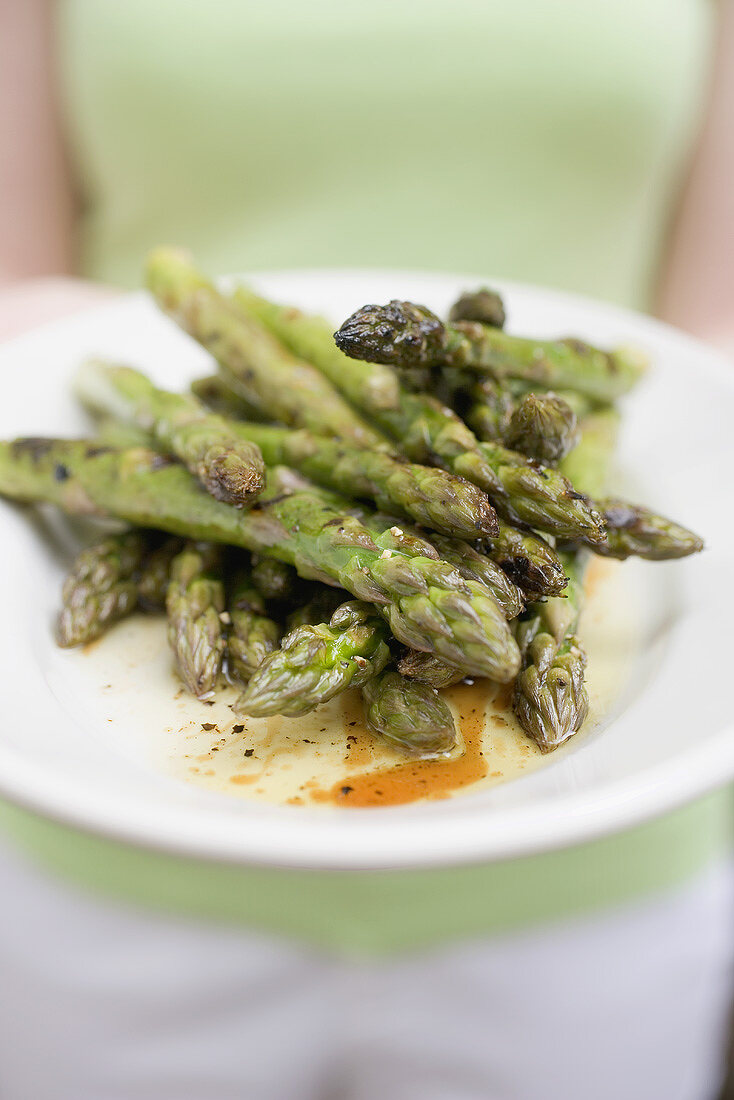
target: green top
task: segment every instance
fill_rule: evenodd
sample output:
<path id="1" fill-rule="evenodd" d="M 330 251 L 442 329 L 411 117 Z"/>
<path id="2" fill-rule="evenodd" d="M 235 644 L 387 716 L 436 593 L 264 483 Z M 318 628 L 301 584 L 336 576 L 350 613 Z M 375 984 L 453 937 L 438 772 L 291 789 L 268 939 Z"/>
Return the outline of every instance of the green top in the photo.
<path id="1" fill-rule="evenodd" d="M 662 238 L 699 118 L 716 6 L 711 0 L 426 0 L 410 3 L 393 0 L 273 0 L 259 4 L 230 0 L 137 0 L 60 0 L 60 59 L 68 130 L 74 144 L 85 205 L 83 267 L 91 275 L 134 286 L 140 283 L 141 258 L 149 247 L 162 242 L 190 246 L 203 266 L 215 272 L 331 265 L 415 267 L 501 276 L 563 287 L 637 307 L 645 305 Z"/>
<path id="2" fill-rule="evenodd" d="M 263 5 L 235 0 L 129 0 L 117 4 L 86 0 L 62 0 L 59 6 L 59 56 L 66 120 L 85 203 L 82 266 L 87 275 L 138 286 L 143 254 L 160 241 L 189 246 L 210 271 L 328 265 L 419 267 L 508 277 L 567 288 L 645 308 L 664 232 L 698 124 L 715 15 L 711 0 L 518 0 L 423 0 L 419 3 L 273 0 Z M 6 806 L 0 816 L 12 833 L 60 872 L 144 902 L 224 918 L 352 950 L 394 949 L 546 920 L 662 887 L 683 877 L 724 848 L 729 827 L 727 798 L 714 796 L 645 827 L 576 849 L 514 862 L 437 872 L 322 874 L 207 866 L 136 850 L 73 832 Z"/>

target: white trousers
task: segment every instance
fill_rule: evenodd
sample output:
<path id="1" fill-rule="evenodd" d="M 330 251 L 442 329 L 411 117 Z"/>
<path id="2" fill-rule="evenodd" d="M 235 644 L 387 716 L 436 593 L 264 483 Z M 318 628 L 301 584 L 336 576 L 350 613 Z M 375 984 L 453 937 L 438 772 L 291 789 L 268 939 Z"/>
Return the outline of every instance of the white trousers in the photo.
<path id="1" fill-rule="evenodd" d="M 1 848 L 0 859 L 0 1100 L 551 1100 L 714 1100 L 721 1080 L 724 1040 L 731 995 L 734 927 L 730 870 L 720 866 L 666 896 L 549 928 L 487 938 L 377 961 L 347 960 L 262 935 L 141 912 L 99 900 L 42 874 L 12 849 Z"/>

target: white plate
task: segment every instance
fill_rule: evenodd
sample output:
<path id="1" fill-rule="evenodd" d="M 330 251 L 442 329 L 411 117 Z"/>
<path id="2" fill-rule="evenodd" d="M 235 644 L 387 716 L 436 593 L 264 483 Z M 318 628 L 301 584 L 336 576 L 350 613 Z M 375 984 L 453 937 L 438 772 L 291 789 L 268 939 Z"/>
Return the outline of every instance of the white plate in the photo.
<path id="1" fill-rule="evenodd" d="M 707 552 L 691 560 L 663 565 L 626 564 L 642 627 L 636 672 L 613 712 L 597 729 L 560 750 L 543 769 L 506 785 L 444 801 L 375 810 L 323 811 L 251 803 L 189 786 L 148 766 L 131 750 L 123 728 L 102 727 L 99 698 L 77 697 L 64 688 L 63 661 L 84 660 L 79 654 L 58 654 L 49 640 L 62 569 L 58 550 L 23 510 L 1 503 L 0 569 L 4 578 L 0 666 L 6 670 L 0 736 L 0 791 L 8 798 L 57 819 L 130 842 L 207 858 L 285 866 L 343 868 L 424 866 L 512 857 L 571 844 L 637 823 L 726 782 L 734 773 L 734 739 L 728 605 L 731 577 L 734 372 L 724 358 L 674 330 L 627 311 L 564 294 L 503 283 L 513 331 L 541 335 L 577 335 L 601 344 L 636 343 L 650 351 L 655 369 L 627 404 L 619 465 L 643 498 L 706 535 Z M 40 329 L 0 349 L 0 436 L 81 432 L 85 424 L 69 393 L 69 378 L 81 358 L 94 353 L 133 363 L 175 388 L 208 368 L 207 356 L 160 315 L 143 294 Z M 324 312 L 338 322 L 360 304 L 398 296 L 420 300 L 440 311 L 477 278 L 363 271 L 316 271 L 262 275 L 253 281 L 268 295 Z"/>

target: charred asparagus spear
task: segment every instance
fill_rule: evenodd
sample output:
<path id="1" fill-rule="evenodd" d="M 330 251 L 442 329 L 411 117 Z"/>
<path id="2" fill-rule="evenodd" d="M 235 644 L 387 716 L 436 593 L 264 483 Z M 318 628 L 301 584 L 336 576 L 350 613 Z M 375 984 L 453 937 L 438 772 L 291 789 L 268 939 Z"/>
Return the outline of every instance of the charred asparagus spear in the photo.
<path id="1" fill-rule="evenodd" d="M 421 757 L 429 757 L 449 752 L 455 747 L 457 736 L 453 716 L 445 700 L 428 684 L 409 680 L 393 669 L 388 669 L 366 681 L 362 689 L 367 724 L 370 729 Z"/>
<path id="2" fill-rule="evenodd" d="M 597 497 L 596 506 L 604 519 L 606 530 L 606 539 L 593 547 L 595 552 L 604 556 L 622 559 L 635 555 L 648 560 L 667 560 L 680 558 L 703 550 L 703 540 L 693 532 L 671 520 L 644 507 L 619 499 L 605 496 L 608 472 L 618 429 L 619 416 L 613 409 L 599 411 L 587 417 L 582 423 L 581 440 L 576 449 L 564 460 L 563 467 L 568 469 L 582 488 Z"/>
<path id="3" fill-rule="evenodd" d="M 634 556 L 653 561 L 678 559 L 702 551 L 705 542 L 698 535 L 673 521 L 642 506 L 613 498 L 605 498 L 597 503 L 607 526 L 607 536 L 604 542 L 593 549 L 601 555 L 622 560 Z"/>
<path id="4" fill-rule="evenodd" d="M 428 685 L 437 690 L 459 683 L 464 677 L 461 671 L 450 667 L 432 654 L 406 649 L 401 655 L 397 664 L 398 670 L 402 676 Z"/>
<path id="5" fill-rule="evenodd" d="M 73 513 L 113 515 L 140 526 L 152 526 L 188 537 L 224 542 L 276 557 L 295 566 L 301 576 L 340 585 L 358 598 L 378 604 L 397 639 L 414 648 L 435 652 L 450 664 L 505 682 L 515 675 L 519 662 L 518 650 L 494 599 L 484 586 L 463 579 L 457 571 L 444 562 L 380 550 L 367 529 L 354 518 L 307 489 L 291 489 L 287 476 L 272 470 L 267 491 L 251 511 L 240 512 L 198 490 L 187 471 L 144 449 L 122 452 L 100 449 L 86 442 L 28 439 L 0 445 L 0 494 L 26 502 L 48 501 Z"/>
<path id="6" fill-rule="evenodd" d="M 586 656 L 577 639 L 576 633 L 582 598 L 581 579 L 583 563 L 568 556 L 564 562 L 570 581 L 565 599 L 552 598 L 532 605 L 518 625 L 517 633 L 523 656 L 523 667 L 515 682 L 513 708 L 520 724 L 544 753 L 551 751 L 578 731 L 587 715 L 589 703 L 584 681 Z"/>
<path id="7" fill-rule="evenodd" d="M 546 341 L 512 336 L 498 328 L 467 321 L 455 325 L 445 324 L 425 306 L 394 300 L 385 306 L 367 305 L 356 311 L 341 327 L 336 335 L 337 345 L 348 355 L 359 359 L 409 370 L 443 365 L 489 375 L 495 379 L 516 378 L 554 388 L 575 390 L 595 401 L 610 403 L 632 388 L 639 379 L 645 365 L 640 353 L 624 350 L 605 352 L 576 339 Z"/>
<path id="8" fill-rule="evenodd" d="M 507 619 L 514 619 L 524 607 L 522 595 L 517 587 L 493 561 L 466 543 L 431 532 L 429 537 L 424 537 L 415 528 L 394 517 L 380 513 L 371 514 L 365 513 L 359 517 L 369 529 L 378 546 L 385 550 L 396 550 L 404 554 L 439 558 L 455 567 L 465 579 L 482 584 L 489 590 Z"/>
<path id="9" fill-rule="evenodd" d="M 314 479 L 348 494 L 375 500 L 379 506 L 396 508 L 416 521 L 450 534 L 471 538 L 497 533 L 497 518 L 487 496 L 473 484 L 436 468 L 401 462 L 387 454 L 353 446 L 322 436 L 314 436 L 307 432 L 250 423 L 227 421 L 211 415 L 196 416 L 194 401 L 157 389 L 141 374 L 128 368 L 88 364 L 80 374 L 79 391 L 88 404 L 107 413 L 116 412 L 132 416 L 141 428 L 150 430 L 153 440 L 182 457 L 211 492 L 216 487 L 202 477 L 196 453 L 191 456 L 191 413 L 196 417 L 193 445 L 209 457 L 223 440 L 229 440 L 230 451 L 250 449 L 269 465 L 288 464 Z M 187 426 L 183 438 L 173 437 L 170 428 L 174 414 L 184 418 Z M 233 492 L 227 498 L 221 491 L 212 493 L 220 499 L 235 499 Z"/>
<path id="10" fill-rule="evenodd" d="M 229 670 L 238 679 L 246 683 L 269 655 L 277 648 L 281 634 L 281 627 L 268 615 L 264 599 L 253 585 L 248 571 L 241 569 L 235 577 L 227 603 L 231 623 L 227 641 L 227 651 Z"/>
<path id="11" fill-rule="evenodd" d="M 498 293 L 484 287 L 474 292 L 464 292 L 451 307 L 449 314 L 449 321 L 454 324 L 461 321 L 469 321 L 481 323 L 499 329 L 504 328 L 506 317 L 505 307 L 501 297 Z"/>
<path id="12" fill-rule="evenodd" d="M 213 574 L 220 554 L 216 548 L 202 543 L 190 543 L 178 554 L 172 563 L 166 602 L 168 621 L 168 638 L 177 672 L 188 690 L 199 698 L 205 698 L 211 695 L 220 672 L 225 648 L 224 627 L 222 617 L 225 605 L 223 583 Z"/>
<path id="13" fill-rule="evenodd" d="M 593 544 L 603 539 L 603 526 L 599 515 L 588 500 L 558 471 L 548 467 L 538 466 L 525 456 L 494 443 L 480 443 L 479 447 L 493 474 L 492 484 L 487 480 L 483 486 L 502 517 L 510 523 L 530 526 L 542 532 L 564 539 L 583 538 Z M 461 473 L 462 465 L 460 460 L 456 465 L 456 472 Z"/>
<path id="14" fill-rule="evenodd" d="M 385 441 L 357 415 L 318 371 L 289 354 L 265 329 L 239 310 L 194 268 L 185 253 L 160 247 L 149 255 L 146 270 L 147 286 L 163 309 L 212 354 L 225 370 L 229 384 L 236 379 L 236 389 L 267 416 L 291 426 L 302 427 L 346 439 L 363 446 L 376 446 Z"/>
<path id="15" fill-rule="evenodd" d="M 236 713 L 259 717 L 278 714 L 293 717 L 305 714 L 352 686 L 360 686 L 381 671 L 389 659 L 388 632 L 386 624 L 374 607 L 361 601 L 350 601 L 337 608 L 329 623 L 299 626 L 284 637 L 279 648 L 270 655 L 255 673 L 235 705 Z"/>
<path id="16" fill-rule="evenodd" d="M 576 416 L 566 401 L 552 392 L 538 393 L 531 392 L 524 396 L 516 405 L 512 412 L 504 438 L 506 444 L 538 462 L 551 466 L 557 465 L 578 443 L 579 435 Z"/>
<path id="17" fill-rule="evenodd" d="M 516 398 L 507 387 L 491 379 L 478 379 L 463 372 L 444 368 L 440 373 L 441 392 L 445 394 L 448 402 L 473 430 L 481 442 L 504 442 L 516 404 Z"/>
<path id="18" fill-rule="evenodd" d="M 113 535 L 82 551 L 76 558 L 64 583 L 62 593 L 62 607 L 57 626 L 57 638 L 59 646 L 70 647 L 88 642 L 100 636 L 111 624 L 132 613 L 138 605 L 138 589 L 137 574 L 141 568 L 148 550 L 148 542 L 141 532 L 132 531 L 119 535 Z"/>
<path id="19" fill-rule="evenodd" d="M 521 530 L 500 520 L 498 535 L 486 544 L 486 553 L 508 576 L 528 598 L 533 599 L 548 595 L 559 595 L 565 587 L 566 579 L 562 565 L 555 550 L 540 536 Z"/>
<path id="20" fill-rule="evenodd" d="M 141 373 L 132 368 L 88 361 L 77 373 L 76 392 L 86 406 L 97 412 L 116 416 L 150 433 L 158 448 L 178 457 L 216 499 L 236 504 L 249 504 L 264 487 L 264 464 L 257 445 L 234 432 L 228 421 L 208 411 L 195 398 L 166 391 L 157 387 Z"/>
<path id="21" fill-rule="evenodd" d="M 399 444 L 404 453 L 414 462 L 438 465 L 474 483 L 487 493 L 500 514 L 511 522 L 526 522 L 564 538 L 583 537 L 593 539 L 602 537 L 598 516 L 558 472 L 538 469 L 522 456 L 491 444 L 481 444 L 458 416 L 430 396 L 409 392 L 393 378 L 393 405 L 387 405 L 383 383 L 384 369 L 341 355 L 328 334 L 328 328 L 317 318 L 304 317 L 296 311 L 273 305 L 241 288 L 234 294 L 237 305 L 264 323 L 292 349 L 299 348 L 301 354 L 308 353 L 311 360 L 356 408 L 360 409 Z"/>
<path id="22" fill-rule="evenodd" d="M 543 464 L 556 465 L 578 442 L 578 418 L 590 413 L 590 401 L 567 390 L 561 394 L 538 388 L 530 389 L 524 384 L 506 380 L 499 382 L 489 378 L 478 379 L 467 372 L 444 367 L 438 372 L 438 391 L 474 431 L 480 441 L 502 443 Z M 436 381 L 431 383 L 436 390 Z"/>
<path id="23" fill-rule="evenodd" d="M 496 515 L 486 495 L 474 484 L 440 469 L 400 461 L 385 453 L 353 447 L 335 440 L 301 431 L 250 424 L 236 424 L 232 429 L 257 445 L 269 465 L 285 464 L 293 467 L 311 479 L 346 494 L 375 501 L 379 507 L 399 512 L 432 529 L 461 538 L 471 539 L 496 534 L 498 530 Z"/>

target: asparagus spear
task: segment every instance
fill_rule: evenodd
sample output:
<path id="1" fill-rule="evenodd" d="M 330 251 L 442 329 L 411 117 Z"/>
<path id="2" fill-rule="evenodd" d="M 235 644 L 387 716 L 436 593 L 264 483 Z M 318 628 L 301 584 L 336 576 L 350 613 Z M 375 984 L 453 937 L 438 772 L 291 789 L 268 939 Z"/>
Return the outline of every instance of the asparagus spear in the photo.
<path id="1" fill-rule="evenodd" d="M 468 321 L 477 322 L 500 329 L 505 328 L 506 314 L 503 301 L 500 295 L 496 292 L 484 287 L 475 292 L 464 292 L 451 307 L 449 314 L 449 322 L 454 323 L 461 321 Z"/>
<path id="2" fill-rule="evenodd" d="M 241 436 L 254 442 L 269 465 L 285 464 L 294 467 L 309 478 L 349 495 L 374 500 L 380 508 L 396 510 L 420 523 L 449 535 L 470 539 L 496 534 L 498 527 L 495 513 L 486 495 L 472 483 L 439 469 L 400 461 L 385 453 L 358 448 L 321 436 L 315 436 L 307 432 L 250 424 L 237 424 L 232 427 Z"/>
<path id="3" fill-rule="evenodd" d="M 142 446 L 147 447 L 151 445 L 151 434 L 134 424 L 122 421 L 111 415 L 100 414 L 94 410 L 88 409 L 93 414 L 95 429 L 95 439 L 100 443 L 112 448 L 124 449 Z"/>
<path id="4" fill-rule="evenodd" d="M 214 374 L 194 380 L 191 384 L 190 389 L 194 397 L 213 412 L 227 419 L 232 419 L 262 422 L 266 421 L 259 408 L 250 402 L 231 386 L 227 384 L 227 379 L 221 374 Z"/>
<path id="5" fill-rule="evenodd" d="M 581 578 L 583 563 L 566 556 L 564 562 L 570 581 L 565 599 L 554 598 L 531 605 L 526 616 L 518 625 L 518 637 L 523 655 L 523 668 L 516 679 L 513 706 L 520 725 L 545 753 L 551 751 L 579 730 L 588 712 L 588 697 L 584 684 L 586 656 L 577 639 L 576 632 L 582 599 Z"/>
<path id="6" fill-rule="evenodd" d="M 429 684 L 408 680 L 393 669 L 388 669 L 367 681 L 362 688 L 367 726 L 381 735 L 422 757 L 430 757 L 448 752 L 455 747 L 457 736 L 453 716 L 444 699 Z"/>
<path id="7" fill-rule="evenodd" d="M 462 414 L 482 442 L 499 442 L 540 464 L 556 466 L 578 442 L 577 417 L 569 402 L 551 391 L 529 392 L 518 399 L 497 383 L 486 381 L 469 389 L 470 398 Z"/>
<path id="8" fill-rule="evenodd" d="M 238 391 L 267 416 L 291 426 L 303 427 L 350 440 L 358 445 L 375 446 L 385 442 L 378 434 L 360 419 L 317 370 L 286 352 L 268 332 L 238 309 L 196 270 L 185 254 L 172 249 L 158 248 L 149 255 L 146 270 L 147 285 L 162 308 L 213 355 L 224 369 L 228 380 L 236 379 Z"/>
<path id="9" fill-rule="evenodd" d="M 356 311 L 341 327 L 336 335 L 337 344 L 346 354 L 362 360 L 395 366 L 407 370 L 440 364 L 487 374 L 496 379 L 515 378 L 555 388 L 575 390 L 595 401 L 611 402 L 632 388 L 639 379 L 645 364 L 640 353 L 627 350 L 604 352 L 576 339 L 545 341 L 512 336 L 499 329 L 467 321 L 455 325 L 445 324 L 425 306 L 394 300 L 385 306 L 367 305 Z"/>
<path id="10" fill-rule="evenodd" d="M 41 439 L 26 439 L 0 445 L 0 494 L 27 502 L 48 501 L 76 514 L 115 515 L 139 526 L 151 526 L 187 537 L 227 543 L 273 556 L 295 566 L 301 576 L 343 586 L 357 598 L 378 604 L 397 639 L 414 648 L 435 652 L 450 664 L 504 682 L 517 672 L 520 656 L 503 616 L 485 586 L 464 580 L 448 563 L 380 550 L 368 531 L 356 519 L 308 489 L 290 489 L 287 477 L 272 470 L 267 491 L 251 511 L 240 512 L 200 491 L 185 470 L 144 449 L 116 453 L 84 442 Z"/>
<path id="11" fill-rule="evenodd" d="M 253 555 L 250 575 L 252 583 L 263 599 L 269 602 L 279 603 L 292 601 L 297 595 L 301 583 L 293 567 L 279 560 L 258 555 Z"/>
<path id="12" fill-rule="evenodd" d="M 600 555 L 623 560 L 633 555 L 647 560 L 659 561 L 682 558 L 701 551 L 704 546 L 703 540 L 693 532 L 677 523 L 642 506 L 613 498 L 605 498 L 597 503 L 607 526 L 606 540 L 594 548 Z"/>
<path id="13" fill-rule="evenodd" d="M 278 714 L 293 717 L 305 714 L 351 686 L 359 686 L 380 672 L 389 658 L 387 626 L 374 607 L 362 601 L 350 601 L 337 608 L 328 624 L 306 625 L 298 627 L 283 638 L 280 648 L 271 654 L 255 673 L 235 705 L 235 713 L 259 717 Z"/>
<path id="14" fill-rule="evenodd" d="M 241 310 L 262 321 L 292 349 L 298 348 L 300 354 L 306 354 L 355 407 L 360 408 L 387 434 L 397 441 L 405 454 L 414 462 L 438 465 L 474 483 L 487 493 L 500 514 L 511 522 L 527 522 L 562 537 L 602 538 L 598 518 L 587 504 L 557 472 L 538 469 L 522 456 L 489 444 L 481 444 L 458 416 L 432 397 L 410 392 L 393 380 L 394 402 L 389 406 L 384 398 L 383 373 L 379 367 L 343 356 L 334 345 L 323 322 L 316 318 L 305 317 L 296 311 L 272 305 L 240 287 L 234 298 Z"/>
<path id="15" fill-rule="evenodd" d="M 493 570 L 493 563 L 485 559 L 479 554 L 461 552 L 470 549 L 463 543 L 456 545 L 453 541 L 436 536 L 429 542 L 411 528 L 394 524 L 392 518 L 378 514 L 369 515 L 361 514 L 360 518 L 370 532 L 377 546 L 388 554 L 395 552 L 421 560 L 430 559 L 450 564 L 472 590 L 482 590 L 492 599 L 485 604 L 484 612 L 487 619 L 494 618 L 495 622 L 491 632 L 495 636 L 500 637 L 504 635 L 501 618 L 514 618 L 523 605 L 518 590 L 507 583 L 507 579 L 500 571 L 498 576 Z M 470 662 L 455 659 L 451 663 L 463 676 L 472 675 Z M 417 649 L 426 649 L 419 645 L 413 645 Z M 447 558 L 442 558 L 442 552 L 447 554 Z M 441 551 L 437 548 L 440 541 Z"/>
<path id="16" fill-rule="evenodd" d="M 599 498 L 595 503 L 606 524 L 606 539 L 592 548 L 600 555 L 621 559 L 634 555 L 649 560 L 668 560 L 684 557 L 703 550 L 703 540 L 691 531 L 673 521 L 642 506 L 602 495 L 606 489 L 607 477 L 617 433 L 619 417 L 615 410 L 600 410 L 582 421 L 581 441 L 564 461 L 563 467 L 572 472 L 576 481 L 584 490 Z"/>
<path id="17" fill-rule="evenodd" d="M 190 543 L 176 556 L 172 563 L 166 601 L 168 621 L 168 638 L 177 671 L 187 689 L 202 700 L 212 694 L 221 668 L 225 647 L 225 637 L 222 617 L 224 610 L 224 586 L 212 573 L 218 561 L 218 549 L 202 543 Z"/>
<path id="18" fill-rule="evenodd" d="M 138 588 L 136 575 L 144 560 L 148 547 L 146 539 L 141 532 L 133 531 L 118 535 L 112 535 L 85 549 L 76 558 L 64 583 L 62 593 L 62 606 L 57 625 L 57 638 L 59 646 L 70 647 L 88 642 L 100 636 L 108 626 L 134 611 L 138 602 Z"/>
<path id="19" fill-rule="evenodd" d="M 206 410 L 195 398 L 166 391 L 157 387 L 141 373 L 128 367 L 88 362 L 77 372 L 76 391 L 84 404 L 98 412 L 117 416 L 150 433 L 158 447 L 177 456 L 216 499 L 237 504 L 250 503 L 264 486 L 264 463 L 256 445 L 234 432 L 228 421 Z"/>
<path id="20" fill-rule="evenodd" d="M 334 343 L 331 324 L 323 318 L 303 313 L 295 307 L 276 304 L 256 294 L 246 286 L 237 286 L 231 296 L 232 303 L 245 315 L 257 321 L 297 357 L 312 364 L 340 390 L 339 380 L 345 370 L 350 378 L 352 369 L 347 358 Z M 358 400 L 352 402 L 357 407 L 379 410 L 397 409 L 401 402 L 398 382 L 392 370 L 378 368 L 362 374 L 358 388 L 353 389 Z M 351 402 L 352 398 L 350 391 L 343 391 Z"/>
<path id="21" fill-rule="evenodd" d="M 566 401 L 552 392 L 538 393 L 531 392 L 524 396 L 513 410 L 504 439 L 508 446 L 543 464 L 555 466 L 569 453 L 578 442 L 579 436 L 576 416 Z"/>
<path id="22" fill-rule="evenodd" d="M 464 677 L 461 671 L 447 665 L 432 654 L 406 649 L 399 658 L 397 666 L 398 670 L 402 676 L 424 683 L 437 690 L 460 682 Z"/>
<path id="23" fill-rule="evenodd" d="M 440 372 L 440 393 L 444 394 L 449 403 L 473 430 L 481 441 L 502 443 L 541 463 L 556 465 L 576 445 L 578 420 L 591 412 L 591 403 L 585 398 L 568 390 L 558 393 L 506 379 L 501 383 L 489 378 L 478 379 L 464 371 L 444 367 Z"/>
<path id="24" fill-rule="evenodd" d="M 582 419 L 580 426 L 580 438 L 578 444 L 561 462 L 559 469 L 585 494 L 593 498 L 600 498 L 605 496 L 613 453 L 617 443 L 620 423 L 620 415 L 617 409 L 610 407 L 593 412 Z"/>
<path id="25" fill-rule="evenodd" d="M 525 602 L 522 591 L 490 557 L 471 546 L 431 533 L 431 540 L 442 559 L 457 567 L 462 575 L 467 579 L 474 579 L 483 584 L 491 591 L 508 620 L 514 618 L 522 611 Z"/>
<path id="26" fill-rule="evenodd" d="M 449 369 L 441 371 L 441 379 L 450 394 L 450 403 L 474 431 L 481 442 L 501 442 L 505 439 L 515 407 L 515 399 L 508 388 L 490 379 L 466 379 L 466 373 Z"/>
<path id="27" fill-rule="evenodd" d="M 486 553 L 529 598 L 561 594 L 566 584 L 566 579 L 562 565 L 555 550 L 538 535 L 520 530 L 500 520 L 498 535 L 486 544 Z"/>
<path id="28" fill-rule="evenodd" d="M 227 640 L 227 653 L 230 672 L 245 684 L 269 655 L 277 648 L 281 634 L 280 626 L 267 614 L 265 602 L 245 570 L 240 570 L 235 577 L 227 604 L 231 622 L 230 631 Z"/>
<path id="29" fill-rule="evenodd" d="M 493 473 L 493 485 L 486 481 L 483 486 L 504 519 L 514 524 L 528 525 L 542 532 L 566 539 L 583 538 L 593 544 L 603 540 L 603 528 L 600 517 L 588 500 L 558 471 L 548 467 L 538 466 L 524 456 L 495 443 L 486 442 L 478 445 Z M 462 474 L 462 461 L 456 463 L 456 472 Z"/>
<path id="30" fill-rule="evenodd" d="M 405 554 L 439 558 L 455 567 L 464 578 L 484 585 L 491 593 L 507 619 L 514 619 L 520 612 L 524 604 L 520 591 L 493 561 L 466 543 L 430 532 L 430 540 L 424 537 L 414 528 L 395 517 L 379 513 L 371 514 L 365 513 L 360 515 L 361 520 L 370 531 L 375 541 L 382 549 L 395 550 Z"/>
<path id="31" fill-rule="evenodd" d="M 171 566 L 174 559 L 183 547 L 179 538 L 169 538 L 150 552 L 142 563 L 137 584 L 139 606 L 145 611 L 159 611 L 165 609 Z"/>

